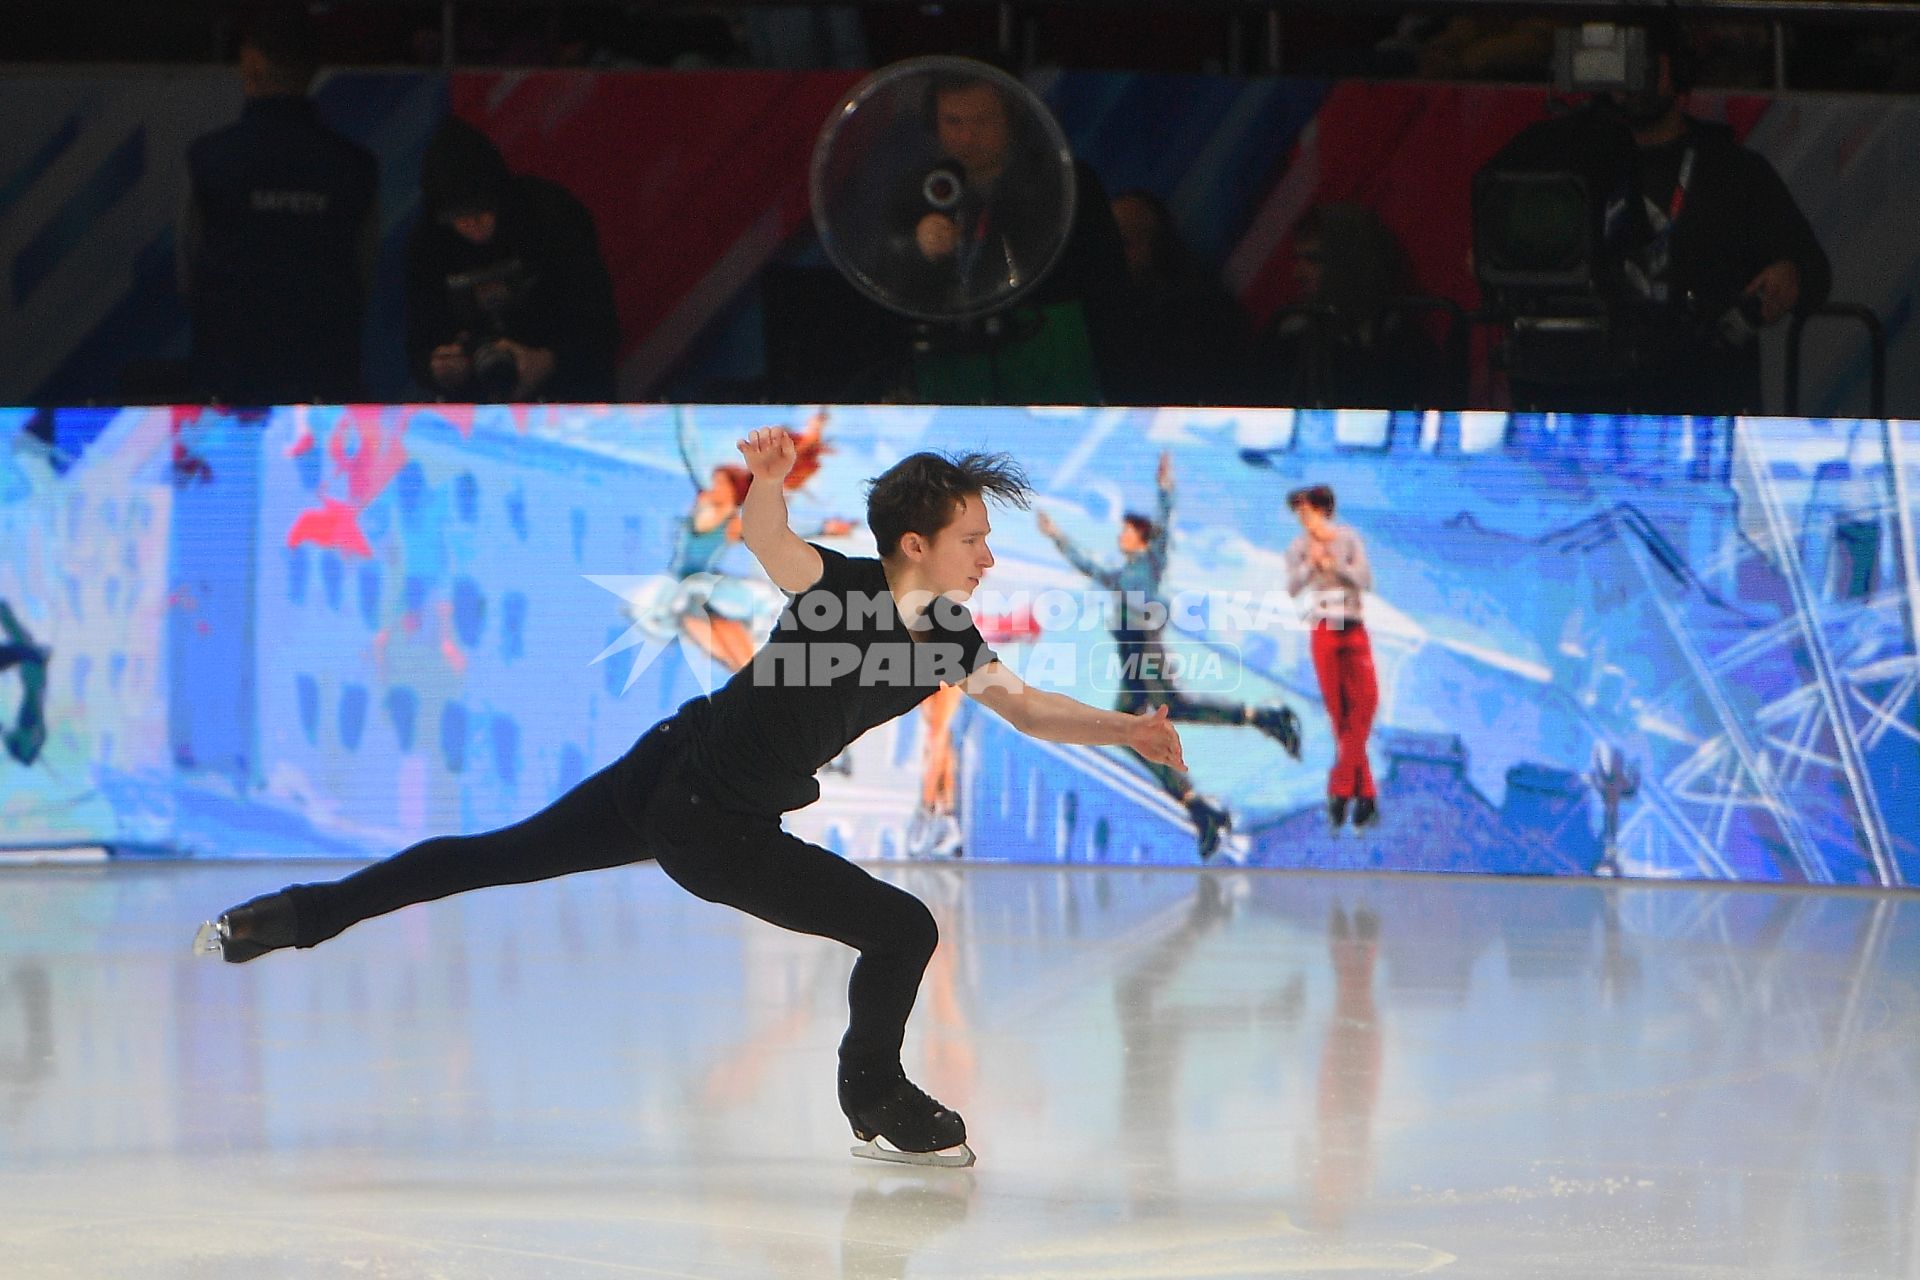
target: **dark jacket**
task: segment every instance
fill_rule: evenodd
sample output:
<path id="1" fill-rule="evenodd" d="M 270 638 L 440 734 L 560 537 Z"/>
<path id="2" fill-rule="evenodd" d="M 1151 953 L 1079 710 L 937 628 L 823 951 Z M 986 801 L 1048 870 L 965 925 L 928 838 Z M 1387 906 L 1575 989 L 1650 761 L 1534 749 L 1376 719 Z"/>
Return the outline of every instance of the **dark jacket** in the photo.
<path id="1" fill-rule="evenodd" d="M 432 387 L 428 361 L 435 346 L 459 341 L 474 346 L 502 337 L 555 353 L 555 373 L 534 395 L 550 401 L 605 401 L 614 398 L 619 335 L 611 281 L 601 258 L 592 216 L 577 199 L 553 181 L 510 174 L 496 148 L 472 127 L 453 119 L 436 135 L 422 164 L 422 213 L 407 246 L 408 365 L 422 386 Z M 478 205 L 490 208 L 497 216 L 495 236 L 485 245 L 472 245 L 442 219 L 451 212 Z"/>
<path id="2" fill-rule="evenodd" d="M 249 99 L 239 122 L 195 140 L 188 150 L 189 196 L 178 244 L 180 284 L 191 313 L 195 372 L 201 394 L 243 403 L 351 399 L 359 393 L 361 325 L 376 233 L 376 165 L 372 154 L 326 127 L 303 96 Z"/>

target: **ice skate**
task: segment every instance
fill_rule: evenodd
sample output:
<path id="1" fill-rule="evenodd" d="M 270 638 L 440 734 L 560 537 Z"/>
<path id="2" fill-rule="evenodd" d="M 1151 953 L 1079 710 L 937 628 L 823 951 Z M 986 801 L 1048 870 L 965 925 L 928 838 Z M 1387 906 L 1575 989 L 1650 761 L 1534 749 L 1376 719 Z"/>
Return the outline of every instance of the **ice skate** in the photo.
<path id="1" fill-rule="evenodd" d="M 908 824 L 904 839 L 906 852 L 910 857 L 919 858 L 927 857 L 931 853 L 933 830 L 935 815 L 931 809 L 921 806 L 916 808 Z"/>
<path id="2" fill-rule="evenodd" d="M 933 822 L 930 849 L 931 856 L 941 858 L 958 858 L 964 851 L 964 835 L 956 817 L 949 814 L 937 815 Z"/>
<path id="3" fill-rule="evenodd" d="M 1330 797 L 1327 802 L 1327 812 L 1331 834 L 1337 836 L 1341 828 L 1347 822 L 1349 800 L 1345 797 Z"/>
<path id="4" fill-rule="evenodd" d="M 1198 855 L 1202 863 L 1212 858 L 1221 847 L 1222 842 L 1232 825 L 1231 815 L 1222 807 L 1201 796 L 1191 795 L 1183 802 L 1195 827 Z"/>
<path id="5" fill-rule="evenodd" d="M 855 1135 L 862 1143 L 849 1149 L 855 1157 L 895 1163 L 945 1167 L 969 1167 L 975 1163 L 975 1155 L 967 1144 L 964 1119 L 926 1095 L 903 1076 L 896 1077 L 890 1087 L 870 1104 L 843 1108 Z"/>
<path id="6" fill-rule="evenodd" d="M 197 931 L 192 945 L 196 954 L 220 954 L 228 963 L 244 963 L 274 950 L 294 945 L 297 938 L 297 920 L 292 899 L 284 890 L 255 898 L 223 913 L 216 920 L 204 922 Z"/>
<path id="7" fill-rule="evenodd" d="M 1301 728 L 1298 715 L 1289 706 L 1248 708 L 1245 715 L 1248 722 L 1273 739 L 1295 760 L 1301 759 Z"/>
<path id="8" fill-rule="evenodd" d="M 1354 801 L 1352 824 L 1356 830 L 1365 830 L 1378 824 L 1380 817 L 1375 797 L 1361 796 Z"/>

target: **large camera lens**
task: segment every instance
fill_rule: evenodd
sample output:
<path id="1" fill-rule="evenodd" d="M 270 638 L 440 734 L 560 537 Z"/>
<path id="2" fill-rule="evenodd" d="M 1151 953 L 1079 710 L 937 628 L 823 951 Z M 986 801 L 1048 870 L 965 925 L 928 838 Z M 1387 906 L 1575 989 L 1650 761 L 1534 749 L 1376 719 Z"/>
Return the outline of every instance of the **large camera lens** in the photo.
<path id="1" fill-rule="evenodd" d="M 479 400 L 489 403 L 499 403 L 511 400 L 519 384 L 519 371 L 517 362 L 510 351 L 496 344 L 487 344 L 476 350 L 473 359 L 474 379 Z"/>
<path id="2" fill-rule="evenodd" d="M 1593 210 L 1585 180 L 1570 172 L 1540 171 L 1484 171 L 1476 178 L 1473 199 L 1473 232 L 1476 272 L 1483 286 L 1506 288 L 1578 287 L 1591 280 Z"/>

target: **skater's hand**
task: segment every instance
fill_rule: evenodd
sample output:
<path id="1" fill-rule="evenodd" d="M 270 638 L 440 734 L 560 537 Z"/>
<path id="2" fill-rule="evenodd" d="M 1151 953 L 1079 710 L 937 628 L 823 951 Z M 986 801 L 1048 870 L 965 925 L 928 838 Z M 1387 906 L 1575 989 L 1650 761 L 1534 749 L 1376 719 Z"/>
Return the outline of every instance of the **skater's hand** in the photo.
<path id="1" fill-rule="evenodd" d="M 1051 539 L 1058 535 L 1058 527 L 1048 514 L 1042 512 L 1037 515 L 1037 526 L 1043 535 Z"/>
<path id="2" fill-rule="evenodd" d="M 792 437 L 783 427 L 767 427 L 755 430 L 736 445 L 754 479 L 782 484 L 795 465 L 797 453 Z"/>
<path id="3" fill-rule="evenodd" d="M 1163 705 L 1131 717 L 1133 723 L 1129 726 L 1126 745 L 1151 762 L 1170 766 L 1183 772 L 1187 770 L 1178 733 L 1168 718 L 1168 708 Z"/>
<path id="4" fill-rule="evenodd" d="M 1163 489 L 1171 487 L 1174 480 L 1173 462 L 1170 450 L 1164 452 L 1160 455 L 1157 473 L 1157 483 Z"/>

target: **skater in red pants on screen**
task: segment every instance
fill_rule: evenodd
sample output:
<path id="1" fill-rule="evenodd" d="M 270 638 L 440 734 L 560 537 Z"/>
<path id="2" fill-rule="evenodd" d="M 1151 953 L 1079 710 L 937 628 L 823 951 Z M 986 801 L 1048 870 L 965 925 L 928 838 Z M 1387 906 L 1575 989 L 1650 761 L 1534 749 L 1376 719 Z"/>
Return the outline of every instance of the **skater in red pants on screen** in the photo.
<path id="1" fill-rule="evenodd" d="M 1287 502 L 1304 530 L 1287 549 L 1288 591 L 1295 596 L 1305 591 L 1313 662 L 1338 747 L 1328 783 L 1328 814 L 1336 831 L 1350 816 L 1355 829 L 1364 829 L 1379 821 L 1377 795 L 1365 748 L 1379 699 L 1370 642 L 1363 618 L 1363 593 L 1371 589 L 1372 578 L 1362 541 L 1351 527 L 1334 523 L 1335 495 L 1327 485 L 1315 485 L 1291 491 Z"/>

